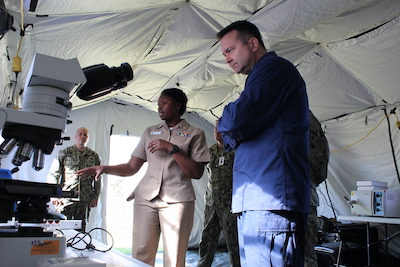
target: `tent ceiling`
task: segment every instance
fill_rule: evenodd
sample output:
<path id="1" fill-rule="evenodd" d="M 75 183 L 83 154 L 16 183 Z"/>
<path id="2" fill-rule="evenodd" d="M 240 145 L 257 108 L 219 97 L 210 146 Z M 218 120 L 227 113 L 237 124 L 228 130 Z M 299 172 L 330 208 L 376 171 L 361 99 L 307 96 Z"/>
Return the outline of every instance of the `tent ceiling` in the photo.
<path id="1" fill-rule="evenodd" d="M 285 1 L 251 0 L 241 1 L 203 0 L 181 1 L 172 0 L 144 1 L 119 0 L 111 1 L 69 1 L 39 0 L 34 11 L 28 11 L 31 1 L 25 0 L 23 22 L 26 31 L 21 43 L 19 54 L 23 61 L 23 70 L 18 79 L 22 87 L 34 53 L 40 53 L 67 59 L 77 58 L 82 67 L 103 63 L 111 67 L 127 62 L 134 68 L 134 78 L 127 87 L 97 100 L 88 102 L 72 97 L 73 108 L 78 109 L 106 99 L 143 106 L 155 111 L 158 94 L 164 89 L 170 87 L 179 87 L 187 93 L 189 99 L 188 110 L 211 122 L 221 114 L 225 104 L 236 99 L 242 90 L 246 76 L 234 74 L 225 63 L 215 36 L 219 30 L 236 20 L 247 19 L 259 27 L 269 50 L 273 50 L 296 65 L 307 83 L 311 109 L 320 121 L 324 121 L 384 104 L 395 104 L 400 101 L 398 93 L 400 61 L 400 51 L 398 47 L 400 36 L 400 2 L 396 0 L 323 0 Z M 17 32 L 9 31 L 0 43 L 11 57 L 15 56 L 19 40 L 19 28 Z M 4 0 L 9 13 L 15 17 L 14 27 L 18 28 L 21 23 L 20 0 Z M 2 57 L 1 64 L 4 80 L 3 89 L 11 75 L 12 62 Z"/>
<path id="2" fill-rule="evenodd" d="M 215 36 L 218 31 L 236 20 L 249 20 L 259 27 L 268 49 L 293 62 L 306 81 L 311 110 L 323 124 L 330 145 L 331 153 L 327 183 L 333 202 L 322 196 L 319 213 L 328 216 L 335 208 L 342 214 L 350 214 L 350 207 L 343 197 L 355 189 L 356 180 L 369 180 L 386 181 L 391 190 L 400 190 L 400 177 L 396 162 L 400 155 L 400 133 L 395 122 L 397 115 L 386 118 L 386 112 L 400 105 L 399 87 L 400 83 L 400 0 L 193 0 L 189 1 L 167 0 L 23 0 L 23 13 L 20 9 L 21 0 L 3 0 L 8 12 L 15 18 L 14 25 L 17 31 L 8 31 L 0 41 L 0 88 L 4 90 L 0 107 L 14 102 L 25 81 L 34 53 L 39 53 L 66 59 L 77 58 L 82 68 L 101 63 L 111 67 L 126 62 L 133 67 L 134 79 L 124 88 L 102 98 L 87 102 L 74 97 L 70 100 L 75 110 L 71 114 L 79 125 L 92 124 L 96 135 L 91 138 L 94 149 L 107 157 L 108 143 L 99 142 L 105 132 L 108 138 L 110 125 L 118 125 L 138 132 L 158 115 L 144 110 L 135 106 L 125 107 L 109 102 L 114 101 L 128 105 L 138 105 L 156 112 L 158 95 L 165 88 L 178 87 L 184 90 L 189 98 L 188 111 L 211 123 L 222 114 L 224 105 L 238 98 L 243 88 L 246 76 L 234 74 L 225 63 Z M 15 86 L 16 77 L 12 70 L 12 60 L 19 48 L 23 64 Z M 212 126 L 205 122 L 203 126 L 209 127 L 207 134 L 212 140 Z M 25 35 L 20 39 L 20 24 L 25 27 Z M 29 11 L 31 3 L 38 2 L 35 10 Z M 396 254 L 400 255 L 400 242 L 396 247 Z M 92 105 L 104 100 L 109 100 L 98 105 Z"/>

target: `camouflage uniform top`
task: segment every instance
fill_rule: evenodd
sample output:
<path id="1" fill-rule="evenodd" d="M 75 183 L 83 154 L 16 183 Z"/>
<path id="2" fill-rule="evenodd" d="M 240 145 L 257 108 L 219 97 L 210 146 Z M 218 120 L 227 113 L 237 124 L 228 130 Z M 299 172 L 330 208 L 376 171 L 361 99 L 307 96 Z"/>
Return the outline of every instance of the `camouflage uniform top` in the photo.
<path id="1" fill-rule="evenodd" d="M 74 173 L 79 170 L 88 167 L 96 166 L 101 164 L 101 160 L 98 154 L 89 148 L 86 148 L 85 152 L 80 152 L 75 145 L 66 148 L 60 151 L 53 162 L 53 163 L 49 172 L 48 182 L 53 183 L 62 184 L 63 186 L 62 191 L 75 191 L 79 196 L 80 201 L 87 203 L 93 199 L 98 199 L 101 187 L 101 180 L 95 181 L 93 176 L 85 180 L 81 179 Z"/>
<path id="2" fill-rule="evenodd" d="M 220 206 L 231 206 L 232 190 L 232 185 L 233 169 L 234 157 L 235 153 L 231 151 L 226 151 L 223 149 L 218 150 L 218 144 L 216 143 L 209 148 L 210 156 L 210 161 L 207 165 L 207 170 L 209 174 L 208 186 L 206 193 L 206 205 L 213 206 L 215 201 L 215 205 Z"/>
<path id="3" fill-rule="evenodd" d="M 319 122 L 310 110 L 310 132 L 309 137 L 310 147 L 309 155 L 310 163 L 310 171 L 311 193 L 311 206 L 318 206 L 319 203 L 317 193 L 315 188 L 327 178 L 327 170 L 329 158 L 329 148 L 327 140 Z"/>

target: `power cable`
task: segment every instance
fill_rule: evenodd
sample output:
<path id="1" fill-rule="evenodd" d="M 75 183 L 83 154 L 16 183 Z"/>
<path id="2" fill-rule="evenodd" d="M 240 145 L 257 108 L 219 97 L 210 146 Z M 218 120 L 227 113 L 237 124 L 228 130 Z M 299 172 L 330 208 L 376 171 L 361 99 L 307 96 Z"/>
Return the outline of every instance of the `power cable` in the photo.
<path id="1" fill-rule="evenodd" d="M 386 109 L 383 109 L 385 114 L 386 119 L 387 117 L 388 129 L 389 141 L 390 143 L 392 155 L 396 172 L 399 183 L 400 183 L 400 178 L 399 171 L 397 163 L 397 161 L 394 149 L 392 137 L 390 123 Z M 398 119 L 396 113 L 395 114 L 396 108 L 396 107 L 391 110 L 389 115 L 392 114 L 396 115 L 397 120 L 396 123 L 399 128 L 399 126 Z"/>
<path id="2" fill-rule="evenodd" d="M 114 240 L 111 234 L 106 230 L 102 228 L 93 228 L 93 229 L 86 233 L 82 232 L 78 232 L 75 236 L 67 240 L 67 247 L 71 247 L 77 250 L 86 250 L 86 249 L 90 251 L 93 250 L 101 252 L 106 252 L 112 249 L 114 245 Z M 108 249 L 104 250 L 97 249 L 92 243 L 92 237 L 90 233 L 95 230 L 99 230 L 104 231 L 111 237 L 112 243 L 111 245 Z M 84 243 L 85 247 L 84 248 L 77 246 L 80 243 Z M 85 240 L 85 237 L 89 237 L 89 241 Z"/>
<path id="3" fill-rule="evenodd" d="M 330 153 L 332 153 L 342 151 L 362 141 L 368 137 L 373 131 L 377 129 L 380 124 L 384 121 L 384 119 L 393 114 L 394 115 L 396 116 L 396 124 L 399 129 L 400 129 L 400 123 L 398 118 L 396 114 L 394 113 L 386 114 L 386 110 L 385 113 L 385 117 L 381 119 L 381 121 L 369 132 L 364 137 L 357 141 L 341 149 L 331 151 Z M 396 109 L 395 107 L 394 111 Z"/>
<path id="4" fill-rule="evenodd" d="M 327 182 L 326 180 L 324 181 L 325 185 L 325 190 L 327 194 L 327 195 L 330 205 L 329 205 L 332 210 L 334 218 L 335 218 L 335 222 L 337 219 L 337 217 L 335 208 L 334 208 L 332 200 L 330 196 L 328 187 Z"/>

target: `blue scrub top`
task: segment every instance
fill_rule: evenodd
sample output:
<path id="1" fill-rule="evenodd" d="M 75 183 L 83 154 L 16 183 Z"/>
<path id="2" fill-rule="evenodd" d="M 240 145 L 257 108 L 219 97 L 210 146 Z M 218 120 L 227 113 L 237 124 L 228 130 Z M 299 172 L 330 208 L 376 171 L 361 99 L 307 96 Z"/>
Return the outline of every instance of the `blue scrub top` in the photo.
<path id="1" fill-rule="evenodd" d="M 305 82 L 293 64 L 286 60 L 277 56 L 275 52 L 269 52 L 257 62 L 247 78 L 244 90 L 239 98 L 225 107 L 218 126 L 218 131 L 222 132 L 225 145 L 228 150 L 236 150 L 236 155 L 234 163 L 232 207 L 232 211 L 236 213 L 248 210 L 284 210 L 308 213 L 310 202 L 309 167 L 309 108 Z"/>

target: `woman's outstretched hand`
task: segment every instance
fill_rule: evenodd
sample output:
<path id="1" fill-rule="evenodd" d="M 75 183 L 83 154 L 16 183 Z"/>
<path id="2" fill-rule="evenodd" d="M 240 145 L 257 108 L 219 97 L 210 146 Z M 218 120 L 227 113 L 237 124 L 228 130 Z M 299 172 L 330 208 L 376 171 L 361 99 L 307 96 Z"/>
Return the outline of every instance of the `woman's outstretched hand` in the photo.
<path id="1" fill-rule="evenodd" d="M 76 172 L 74 173 L 81 177 L 84 180 L 88 179 L 89 177 L 95 175 L 94 179 L 96 180 L 94 181 L 98 181 L 99 177 L 105 172 L 104 170 L 104 166 L 93 166 L 95 167 L 90 167 L 79 170 Z"/>

